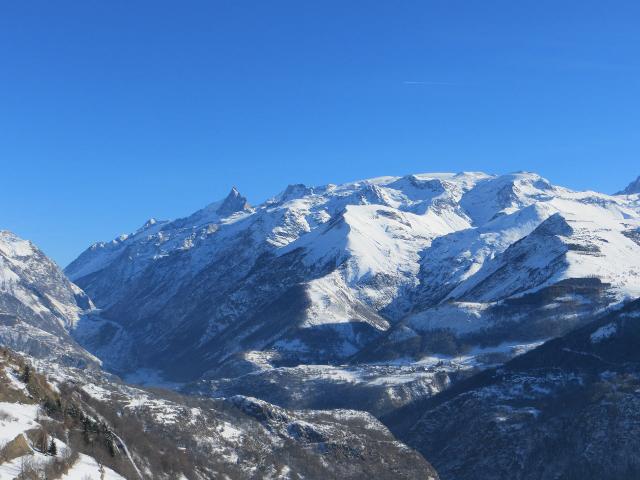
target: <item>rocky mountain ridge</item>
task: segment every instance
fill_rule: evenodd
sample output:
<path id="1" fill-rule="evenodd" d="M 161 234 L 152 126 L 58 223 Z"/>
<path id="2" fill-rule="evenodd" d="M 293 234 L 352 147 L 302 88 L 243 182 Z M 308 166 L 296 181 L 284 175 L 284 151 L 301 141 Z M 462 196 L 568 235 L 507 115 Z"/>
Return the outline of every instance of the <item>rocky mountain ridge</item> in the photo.
<path id="1" fill-rule="evenodd" d="M 499 176 L 476 173 L 411 175 L 403 177 L 384 177 L 345 184 L 316 187 L 293 185 L 261 205 L 249 208 L 234 189 L 227 198 L 180 220 L 148 223 L 135 233 L 92 246 L 64 271 L 86 291 L 101 310 L 100 316 L 79 326 L 76 337 L 116 372 L 154 367 L 167 379 L 181 381 L 228 378 L 267 369 L 303 365 L 358 365 L 402 360 L 416 362 L 437 356 L 446 360 L 475 349 L 491 347 L 505 352 L 509 345 L 535 344 L 579 326 L 584 317 L 640 295 L 640 203 L 637 196 L 611 196 L 594 192 L 577 192 L 554 185 L 536 174 L 526 172 Z M 233 212 L 220 213 L 221 205 L 234 203 Z"/>

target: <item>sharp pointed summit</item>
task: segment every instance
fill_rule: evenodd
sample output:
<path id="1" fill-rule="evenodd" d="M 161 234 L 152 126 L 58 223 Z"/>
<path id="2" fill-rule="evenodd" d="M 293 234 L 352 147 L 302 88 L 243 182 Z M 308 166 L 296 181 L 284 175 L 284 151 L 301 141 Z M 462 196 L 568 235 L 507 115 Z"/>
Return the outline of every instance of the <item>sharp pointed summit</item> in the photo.
<path id="1" fill-rule="evenodd" d="M 230 192 L 219 207 L 216 212 L 221 216 L 227 216 L 240 211 L 247 210 L 251 208 L 246 198 L 247 197 L 242 196 L 235 186 L 233 186 Z"/>

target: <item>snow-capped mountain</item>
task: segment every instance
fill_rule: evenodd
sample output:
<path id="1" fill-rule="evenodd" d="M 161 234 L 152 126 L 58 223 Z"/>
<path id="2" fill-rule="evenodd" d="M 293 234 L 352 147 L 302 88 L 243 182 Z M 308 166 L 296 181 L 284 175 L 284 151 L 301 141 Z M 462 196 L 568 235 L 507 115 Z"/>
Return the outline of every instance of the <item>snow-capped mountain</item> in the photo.
<path id="1" fill-rule="evenodd" d="M 31 242 L 22 239 L 7 231 L 0 231 L 0 343 L 26 353 L 38 356 L 48 356 L 70 364 L 79 365 L 98 364 L 99 360 L 78 345 L 68 333 L 77 326 L 84 312 L 92 309 L 91 302 L 81 289 L 69 281 L 61 270 L 36 247 Z"/>
<path id="2" fill-rule="evenodd" d="M 431 354 L 456 354 L 478 345 L 541 341 L 577 326 L 584 316 L 640 295 L 640 203 L 635 196 L 611 196 L 594 192 L 577 192 L 551 184 L 533 172 L 496 176 L 479 173 L 388 176 L 346 184 L 317 187 L 294 185 L 253 209 L 235 189 L 224 199 L 178 221 L 149 221 L 137 232 L 91 246 L 64 271 L 90 295 L 101 311 L 101 319 L 80 326 L 78 338 L 118 372 L 147 366 L 160 369 L 165 375 L 178 380 L 235 375 L 266 366 L 373 361 L 409 356 L 415 360 Z"/>
<path id="3" fill-rule="evenodd" d="M 506 340 L 537 341 L 573 328 L 584 315 L 640 295 L 640 207 L 635 197 L 611 196 L 594 192 L 577 192 L 554 185 L 532 172 L 495 176 L 479 173 L 388 176 L 346 184 L 317 187 L 294 185 L 252 209 L 235 189 L 224 199 L 178 221 L 150 221 L 137 231 L 109 242 L 94 244 L 65 270 L 90 296 L 110 323 L 108 329 L 97 322 L 87 329 L 102 340 L 100 346 L 87 334 L 82 341 L 106 353 L 115 348 L 120 354 L 112 369 L 152 367 L 175 379 L 194 379 L 201 375 L 232 375 L 259 367 L 260 362 L 275 365 L 348 362 L 352 357 L 374 361 L 411 354 L 416 359 L 432 352 L 448 353 L 430 331 L 453 332 L 457 348 L 488 341 L 496 346 Z M 134 346 L 126 356 L 120 355 L 127 345 Z M 517 328 L 505 328 L 507 317 Z"/>
<path id="4" fill-rule="evenodd" d="M 505 471 L 516 472 L 519 478 L 545 478 L 544 457 L 556 472 L 581 470 L 564 458 L 541 455 L 547 438 L 559 439 L 565 424 L 579 426 L 573 409 L 555 409 L 584 392 L 583 410 L 591 422 L 571 446 L 578 452 L 583 437 L 597 442 L 609 423 L 622 417 L 615 440 L 634 435 L 633 396 L 635 323 L 640 295 L 640 196 L 633 194 L 609 195 L 563 189 L 530 172 L 498 176 L 477 173 L 384 177 L 345 184 L 316 187 L 293 185 L 263 204 L 251 206 L 237 190 L 187 217 L 171 221 L 149 220 L 137 231 L 91 247 L 65 269 L 72 282 L 32 244 L 8 232 L 0 232 L 0 343 L 19 351 L 22 357 L 3 351 L 0 366 L 1 422 L 16 429 L 21 457 L 0 461 L 0 470 L 14 471 L 25 455 L 36 455 L 42 469 L 56 468 L 28 429 L 53 429 L 61 448 L 74 447 L 76 455 L 65 460 L 69 468 L 128 478 L 208 478 L 226 474 L 231 478 L 360 478 L 364 472 L 374 478 L 439 478 L 430 465 L 370 415 L 376 414 L 402 438 L 442 469 L 444 478 L 471 478 L 482 470 L 488 478 L 502 478 Z M 195 396 L 168 395 L 128 385 L 100 369 L 100 364 L 134 382 L 172 386 Z M 588 464 L 617 474 L 636 465 L 616 466 L 595 451 L 587 454 Z M 66 432 L 55 426 L 70 413 L 95 430 L 86 437 L 72 438 L 84 428 L 77 424 Z M 614 416 L 597 416 L 607 405 L 609 396 L 626 395 Z M 463 432 L 454 448 L 425 438 L 449 439 L 452 431 Z M 492 445 L 526 446 L 505 456 L 495 452 Z M 26 380 L 25 365 L 46 375 L 34 382 Z M 517 469 L 509 461 L 521 454 Z M 97 439 L 105 452 L 94 450 Z"/>

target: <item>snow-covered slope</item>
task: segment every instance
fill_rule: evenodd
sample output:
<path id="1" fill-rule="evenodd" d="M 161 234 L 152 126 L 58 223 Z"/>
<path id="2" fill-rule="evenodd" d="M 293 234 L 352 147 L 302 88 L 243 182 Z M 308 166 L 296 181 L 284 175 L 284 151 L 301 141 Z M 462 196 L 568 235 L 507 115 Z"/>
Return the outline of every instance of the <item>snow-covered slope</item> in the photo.
<path id="1" fill-rule="evenodd" d="M 60 478 L 66 480 L 78 480 L 86 478 L 103 478 L 107 480 L 124 480 L 125 478 L 103 464 L 95 458 L 80 452 L 70 444 L 70 434 L 67 430 L 73 421 L 62 422 L 52 418 L 52 412 L 45 407 L 44 398 L 50 395 L 52 400 L 58 394 L 40 377 L 32 370 L 25 374 L 27 366 L 22 359 L 4 349 L 0 358 L 0 479 L 33 478 Z"/>
<path id="2" fill-rule="evenodd" d="M 85 364 L 98 363 L 97 359 L 84 350 L 67 333 L 76 327 L 85 312 L 92 309 L 91 302 L 81 289 L 69 281 L 61 270 L 36 247 L 31 242 L 22 239 L 7 231 L 0 231 L 0 343 L 10 346 L 16 350 L 41 356 L 48 355 L 71 364 Z"/>
<path id="3" fill-rule="evenodd" d="M 149 221 L 136 233 L 93 245 L 65 270 L 72 280 L 79 284 L 102 310 L 102 320 L 79 327 L 79 337 L 117 371 L 154 366 L 175 379 L 195 379 L 204 373 L 227 376 L 253 368 L 255 357 L 274 365 L 346 362 L 353 358 L 376 360 L 407 355 L 417 357 L 443 350 L 431 332 L 446 331 L 458 338 L 474 334 L 465 344 L 489 341 L 496 346 L 506 339 L 535 341 L 574 327 L 583 315 L 640 295 L 640 206 L 636 198 L 575 191 L 553 185 L 533 172 L 496 176 L 477 173 L 383 177 L 345 184 L 316 187 L 293 185 L 266 202 L 251 209 L 235 188 L 227 197 L 186 218 L 165 222 Z M 506 335 L 505 318 L 520 325 Z M 534 303 L 534 307 L 517 308 L 524 302 Z"/>
<path id="4" fill-rule="evenodd" d="M 451 331 L 458 337 L 458 347 L 468 343 L 503 341 L 508 338 L 520 341 L 540 340 L 564 333 L 580 323 L 582 317 L 640 296 L 640 253 L 638 208 L 634 203 L 590 192 L 574 192 L 553 186 L 548 198 L 500 216 L 479 227 L 455 233 L 438 239 L 424 252 L 420 287 L 416 290 L 413 310 L 401 323 L 428 338 L 435 331 Z"/>

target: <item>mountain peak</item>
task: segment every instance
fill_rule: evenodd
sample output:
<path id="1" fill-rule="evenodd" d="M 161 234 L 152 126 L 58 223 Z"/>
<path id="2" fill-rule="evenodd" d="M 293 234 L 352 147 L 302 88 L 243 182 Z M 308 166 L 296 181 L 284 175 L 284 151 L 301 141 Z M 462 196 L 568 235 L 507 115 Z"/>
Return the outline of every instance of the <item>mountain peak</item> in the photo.
<path id="1" fill-rule="evenodd" d="M 636 194 L 640 193 L 640 176 L 638 176 L 635 180 L 628 185 L 625 189 L 621 191 L 616 193 L 616 195 L 629 195 Z"/>
<path id="2" fill-rule="evenodd" d="M 5 230 L 0 230 L 0 254 L 16 257 L 25 257 L 33 255 L 35 251 L 35 247 L 30 241 L 22 239 L 12 232 Z"/>
<path id="3" fill-rule="evenodd" d="M 291 184 L 287 186 L 287 188 L 274 198 L 280 201 L 284 201 L 309 195 L 314 193 L 314 189 L 305 185 L 301 183 L 296 184 Z"/>
<path id="4" fill-rule="evenodd" d="M 241 195 L 237 188 L 233 186 L 230 192 L 219 207 L 216 212 L 217 213 L 222 216 L 227 216 L 237 212 L 250 209 L 250 205 L 245 197 Z"/>
<path id="5" fill-rule="evenodd" d="M 152 217 L 149 219 L 143 224 L 142 229 L 143 230 L 147 229 L 157 224 L 157 220 L 154 218 Z"/>

